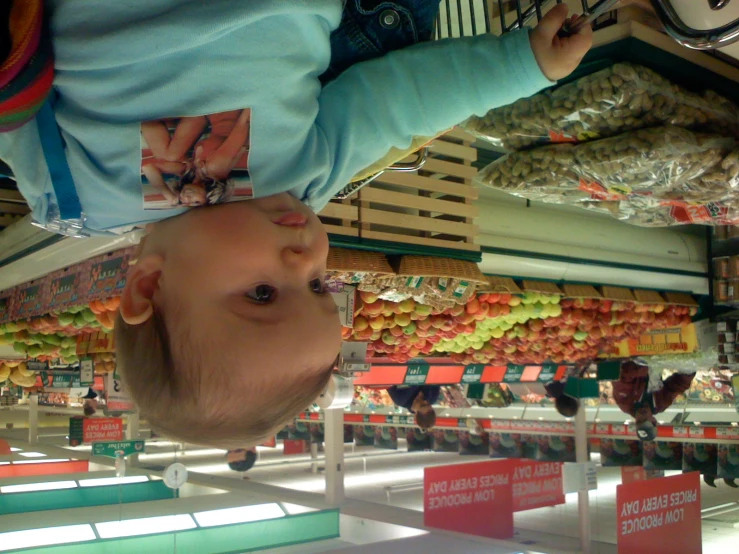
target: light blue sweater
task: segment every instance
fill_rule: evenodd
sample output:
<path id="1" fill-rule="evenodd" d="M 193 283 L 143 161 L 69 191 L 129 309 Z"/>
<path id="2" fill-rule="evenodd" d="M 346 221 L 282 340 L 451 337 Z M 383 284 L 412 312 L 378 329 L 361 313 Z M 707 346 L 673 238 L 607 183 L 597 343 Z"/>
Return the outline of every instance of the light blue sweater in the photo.
<path id="1" fill-rule="evenodd" d="M 66 156 L 89 229 L 101 231 L 158 220 L 182 213 L 183 209 L 147 210 L 142 209 L 140 125 L 142 121 L 252 108 L 249 168 L 256 198 L 288 191 L 318 212 L 356 173 L 384 156 L 391 146 L 408 147 L 414 135 L 431 136 L 471 116 L 533 94 L 552 84 L 541 72 L 533 55 L 526 30 L 500 38 L 490 35 L 421 44 L 353 67 L 322 89 L 318 80 L 330 61 L 329 33 L 339 25 L 343 0 L 48 0 L 56 62 L 55 91 L 60 95 L 54 111 L 66 145 Z M 56 202 L 34 121 L 14 132 L 0 135 L 0 157 L 10 165 L 37 221 L 45 222 L 49 206 Z"/>

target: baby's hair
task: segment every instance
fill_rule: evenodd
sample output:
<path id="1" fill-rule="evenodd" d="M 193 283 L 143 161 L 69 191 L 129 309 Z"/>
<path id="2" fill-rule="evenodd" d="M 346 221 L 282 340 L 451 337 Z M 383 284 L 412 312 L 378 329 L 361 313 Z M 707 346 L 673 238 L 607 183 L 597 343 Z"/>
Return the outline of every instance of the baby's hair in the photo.
<path id="1" fill-rule="evenodd" d="M 258 456 L 256 452 L 249 450 L 244 450 L 244 459 L 238 461 L 232 462 L 228 462 L 229 468 L 235 471 L 245 472 L 252 468 L 255 464 L 258 458 Z"/>
<path id="2" fill-rule="evenodd" d="M 193 165 L 188 168 L 175 184 L 175 192 L 179 195 L 185 185 L 192 184 L 199 178 L 204 187 L 206 195 L 206 204 L 213 205 L 223 203 L 229 201 L 233 195 L 235 184 L 231 179 L 219 180 L 200 173 L 198 169 Z"/>
<path id="3" fill-rule="evenodd" d="M 243 390 L 235 387 L 232 376 L 237 372 L 237 367 L 217 367 L 218 361 L 203 359 L 203 353 L 197 349 L 198 341 L 178 328 L 176 333 L 170 333 L 161 310 L 155 307 L 153 315 L 145 322 L 136 326 L 127 324 L 119 314 L 115 327 L 115 339 L 118 365 L 128 392 L 149 424 L 159 432 L 174 440 L 218 448 L 235 449 L 258 445 L 276 434 L 300 412 L 312 404 L 324 390 L 332 376 L 333 364 L 324 368 L 312 368 L 291 376 L 289 382 L 270 383 L 263 388 L 260 381 Z M 170 314 L 169 321 L 185 321 L 179 314 Z M 177 356 L 172 356 L 175 348 L 179 351 Z"/>
<path id="4" fill-rule="evenodd" d="M 415 422 L 421 429 L 426 430 L 430 430 L 435 426 L 437 417 L 435 410 L 429 410 L 431 411 L 417 412 L 415 415 Z"/>

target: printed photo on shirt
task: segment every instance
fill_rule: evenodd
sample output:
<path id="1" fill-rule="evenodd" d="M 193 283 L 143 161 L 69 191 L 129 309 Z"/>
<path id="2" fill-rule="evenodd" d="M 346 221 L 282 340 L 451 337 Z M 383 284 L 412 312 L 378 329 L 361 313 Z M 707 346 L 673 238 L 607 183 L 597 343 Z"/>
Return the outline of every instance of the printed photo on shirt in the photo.
<path id="1" fill-rule="evenodd" d="M 143 122 L 141 126 L 141 174 L 144 209 L 150 210 L 209 205 L 253 198 L 253 189 L 249 172 L 250 130 L 251 108 L 201 116 L 169 118 Z"/>

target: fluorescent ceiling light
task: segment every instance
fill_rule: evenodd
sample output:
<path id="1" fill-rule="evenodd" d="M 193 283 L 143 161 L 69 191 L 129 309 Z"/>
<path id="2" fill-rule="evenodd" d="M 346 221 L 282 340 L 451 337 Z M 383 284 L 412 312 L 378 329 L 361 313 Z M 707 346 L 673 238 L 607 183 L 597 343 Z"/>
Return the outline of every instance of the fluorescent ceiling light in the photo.
<path id="1" fill-rule="evenodd" d="M 252 505 L 233 508 L 212 510 L 193 514 L 195 519 L 200 527 L 210 527 L 266 520 L 284 517 L 285 513 L 276 502 L 271 504 Z"/>
<path id="2" fill-rule="evenodd" d="M 10 448 L 11 452 L 18 452 L 22 451 L 22 449 L 14 447 L 12 447 Z"/>
<path id="3" fill-rule="evenodd" d="M 77 488 L 77 485 L 75 481 L 51 481 L 53 482 L 39 483 L 33 483 L 13 485 L 3 486 L 0 487 L 0 493 L 6 494 L 11 493 L 46 491 L 68 489 Z"/>
<path id="4" fill-rule="evenodd" d="M 125 477 L 99 478 L 93 479 L 79 480 L 79 486 L 85 488 L 92 487 L 129 484 L 146 482 L 150 481 L 147 476 L 127 476 Z"/>
<path id="5" fill-rule="evenodd" d="M 30 458 L 41 458 L 46 457 L 46 454 L 41 453 L 37 452 L 21 452 L 19 455 L 23 457 Z"/>
<path id="6" fill-rule="evenodd" d="M 14 465 L 34 464 L 47 463 L 51 463 L 64 462 L 71 461 L 68 459 L 34 459 L 36 460 L 18 461 L 13 462 Z"/>
<path id="7" fill-rule="evenodd" d="M 59 527 L 53 527 L 3 533 L 0 534 L 0 551 L 5 551 L 35 547 L 88 541 L 92 541 L 96 539 L 95 533 L 89 524 L 74 525 Z"/>
<path id="8" fill-rule="evenodd" d="M 284 509 L 289 515 L 293 515 L 317 511 L 319 511 L 315 508 L 288 503 L 283 502 L 281 504 Z"/>
<path id="9" fill-rule="evenodd" d="M 101 539 L 106 539 L 135 536 L 155 534 L 194 529 L 197 527 L 191 516 L 188 514 L 175 515 L 107 522 L 94 524 Z"/>
<path id="10" fill-rule="evenodd" d="M 0 461 L 0 466 L 6 465 L 10 465 L 10 462 L 6 461 Z"/>

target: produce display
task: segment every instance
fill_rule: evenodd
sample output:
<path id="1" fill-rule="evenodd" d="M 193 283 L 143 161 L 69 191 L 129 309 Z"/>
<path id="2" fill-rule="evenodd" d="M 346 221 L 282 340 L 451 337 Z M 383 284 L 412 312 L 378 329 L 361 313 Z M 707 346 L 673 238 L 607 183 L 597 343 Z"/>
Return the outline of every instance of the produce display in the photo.
<path id="1" fill-rule="evenodd" d="M 94 371 L 96 375 L 104 375 L 115 372 L 116 366 L 116 359 L 114 353 L 101 353 L 92 355 L 94 367 Z"/>
<path id="2" fill-rule="evenodd" d="M 618 218 L 644 225 L 667 225 L 660 213 L 699 204 L 722 203 L 733 206 L 739 185 L 739 150 L 734 147 L 734 139 L 694 133 L 678 127 L 668 126 L 633 131 L 613 138 L 574 145 L 555 145 L 507 155 L 486 167 L 476 179 L 483 185 L 530 199 L 563 204 L 578 204 L 584 207 L 609 210 Z"/>
<path id="3" fill-rule="evenodd" d="M 13 384 L 25 388 L 34 386 L 36 379 L 36 374 L 32 371 L 29 370 L 27 365 L 25 362 L 15 361 L 7 361 L 0 364 L 0 386 L 8 380 Z"/>
<path id="4" fill-rule="evenodd" d="M 486 293 L 472 298 L 466 303 L 435 314 L 432 308 L 409 299 L 399 303 L 382 300 L 372 293 L 361 292 L 353 328 L 345 330 L 345 339 L 371 342 L 370 350 L 395 362 L 405 362 L 420 355 L 449 354 L 455 362 L 467 364 L 483 363 L 500 364 L 514 363 L 571 362 L 593 359 L 600 353 L 612 351 L 617 343 L 627 337 L 637 337 L 648 330 L 677 327 L 689 324 L 696 308 L 661 304 L 641 304 L 600 299 L 564 299 L 560 296 L 528 292 L 520 296 L 503 293 Z"/>
<path id="5" fill-rule="evenodd" d="M 479 363 L 505 364 L 510 363 L 576 362 L 595 359 L 599 353 L 613 350 L 616 344 L 627 337 L 636 338 L 646 331 L 689 325 L 691 308 L 658 304 L 640 304 L 599 299 L 561 299 L 527 292 L 521 299 L 520 308 L 514 307 L 508 317 L 486 319 L 475 323 L 475 329 L 437 344 L 436 350 L 450 352 L 453 360 L 466 364 Z M 497 305 L 498 295 L 481 296 L 477 304 Z M 511 321 L 511 316 L 517 316 L 516 322 Z"/>
<path id="6" fill-rule="evenodd" d="M 452 259 L 410 255 L 403 256 L 398 266 L 398 274 L 379 276 L 363 280 L 358 286 L 359 290 L 376 294 L 379 299 L 394 302 L 400 302 L 411 299 L 419 304 L 432 307 L 435 313 L 465 303 L 474 296 L 479 285 L 486 284 L 486 279 L 475 263 Z"/>
<path id="7" fill-rule="evenodd" d="M 491 111 L 482 117 L 473 117 L 462 126 L 468 131 L 509 150 L 519 150 L 538 145 L 565 142 L 577 142 L 614 136 L 627 131 L 669 124 L 691 129 L 735 135 L 739 120 L 737 108 L 731 102 L 711 91 L 699 95 L 688 91 L 644 67 L 627 63 L 618 63 L 611 67 L 557 88 Z"/>
<path id="8" fill-rule="evenodd" d="M 14 350 L 19 354 L 42 361 L 59 359 L 64 363 L 73 363 L 79 360 L 77 353 L 77 336 L 97 332 L 101 330 L 112 330 L 114 321 L 121 299 L 116 297 L 101 301 L 94 301 L 88 306 L 78 306 L 59 313 L 52 313 L 46 316 L 0 325 L 0 332 L 3 333 L 2 339 L 5 343 L 12 344 Z"/>

